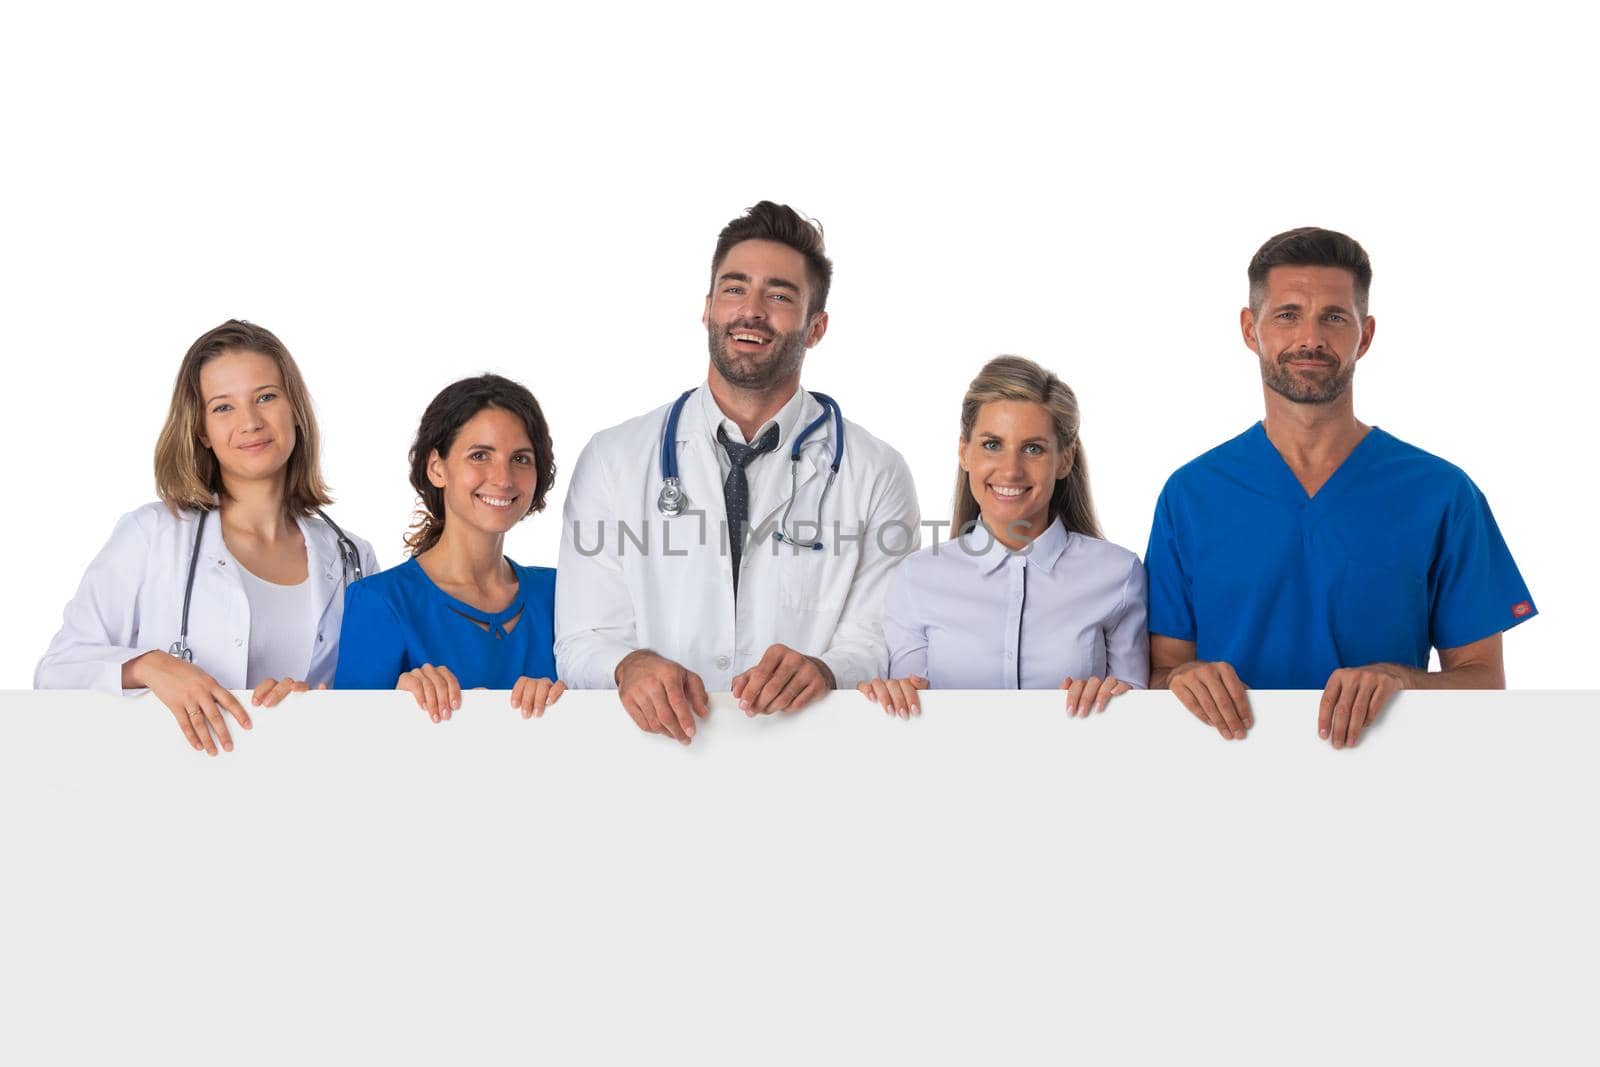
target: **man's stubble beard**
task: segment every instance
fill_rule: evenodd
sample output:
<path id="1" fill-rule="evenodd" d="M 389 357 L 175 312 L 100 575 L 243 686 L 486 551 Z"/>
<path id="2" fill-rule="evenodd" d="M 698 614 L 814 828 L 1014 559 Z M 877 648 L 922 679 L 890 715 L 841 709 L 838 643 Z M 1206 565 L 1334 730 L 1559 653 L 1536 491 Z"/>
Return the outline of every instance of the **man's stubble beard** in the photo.
<path id="1" fill-rule="evenodd" d="M 729 327 L 708 327 L 708 345 L 711 361 L 723 379 L 740 388 L 758 392 L 770 389 L 796 376 L 805 356 L 804 332 L 773 333 L 766 359 L 759 362 L 750 357 L 736 356 L 727 351 L 728 334 L 741 328 L 736 324 Z"/>
<path id="2" fill-rule="evenodd" d="M 1283 364 L 1288 359 L 1301 357 L 1283 353 L 1275 360 L 1261 360 L 1261 376 L 1265 386 L 1294 403 L 1319 405 L 1331 403 L 1344 395 L 1350 387 L 1355 367 L 1354 360 L 1331 376 L 1319 381 L 1297 375 Z"/>

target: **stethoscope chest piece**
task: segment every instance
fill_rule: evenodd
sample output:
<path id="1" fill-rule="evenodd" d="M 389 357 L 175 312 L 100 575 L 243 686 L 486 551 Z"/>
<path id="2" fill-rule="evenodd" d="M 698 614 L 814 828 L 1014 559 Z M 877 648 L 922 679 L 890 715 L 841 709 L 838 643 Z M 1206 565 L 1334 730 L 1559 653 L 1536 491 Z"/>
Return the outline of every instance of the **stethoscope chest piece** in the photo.
<path id="1" fill-rule="evenodd" d="M 791 493 L 777 531 L 773 535 L 776 540 L 794 547 L 821 551 L 822 542 L 813 540 L 802 541 L 790 536 L 787 527 L 798 490 L 798 467 L 802 446 L 809 437 L 831 419 L 833 423 L 834 449 L 828 477 L 818 501 L 816 527 L 820 531 L 823 502 L 840 469 L 844 456 L 844 425 L 838 404 L 828 395 L 812 391 L 811 396 L 822 406 L 822 413 L 796 434 L 790 449 L 791 471 Z M 688 501 L 681 487 L 675 451 L 676 434 L 680 416 L 686 403 L 695 390 L 690 389 L 681 394 L 670 407 L 663 426 L 660 448 L 660 471 L 663 481 L 657 500 L 657 508 L 662 515 L 670 518 L 683 514 Z"/>
<path id="2" fill-rule="evenodd" d="M 664 481 L 658 496 L 657 505 L 658 509 L 664 516 L 675 517 L 681 514 L 685 510 L 687 499 L 681 488 L 680 478 L 675 477 L 668 477 Z"/>

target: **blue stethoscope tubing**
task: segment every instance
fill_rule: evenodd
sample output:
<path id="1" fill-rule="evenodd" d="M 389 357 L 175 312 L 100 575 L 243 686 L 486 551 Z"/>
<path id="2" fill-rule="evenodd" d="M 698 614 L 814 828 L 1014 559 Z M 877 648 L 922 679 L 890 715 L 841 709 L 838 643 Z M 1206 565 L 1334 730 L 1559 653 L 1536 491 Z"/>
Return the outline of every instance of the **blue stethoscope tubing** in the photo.
<path id="1" fill-rule="evenodd" d="M 845 452 L 845 434 L 840 406 L 831 396 L 811 390 L 810 394 L 822 407 L 824 412 L 795 436 L 790 452 L 791 468 L 791 494 L 780 522 L 780 527 L 773 535 L 774 540 L 819 551 L 824 547 L 820 541 L 808 542 L 797 541 L 787 533 L 788 520 L 798 489 L 798 463 L 804 442 L 831 417 L 834 425 L 834 452 L 828 476 L 818 502 L 817 528 L 821 529 L 821 514 L 823 503 L 840 469 Z M 658 509 L 664 516 L 673 517 L 682 513 L 687 505 L 687 498 L 682 490 L 674 444 L 680 415 L 688 399 L 697 389 L 691 388 L 680 395 L 671 406 L 665 420 L 660 451 L 660 470 L 663 484 L 657 500 Z"/>
<path id="2" fill-rule="evenodd" d="M 209 510 L 200 511 L 186 578 L 179 637 L 169 648 L 169 654 L 192 663 L 193 653 L 187 642 L 190 607 L 204 528 L 210 514 Z M 319 507 L 315 512 L 335 533 L 341 564 L 342 578 L 347 587 L 364 576 L 358 550 L 349 536 Z"/>

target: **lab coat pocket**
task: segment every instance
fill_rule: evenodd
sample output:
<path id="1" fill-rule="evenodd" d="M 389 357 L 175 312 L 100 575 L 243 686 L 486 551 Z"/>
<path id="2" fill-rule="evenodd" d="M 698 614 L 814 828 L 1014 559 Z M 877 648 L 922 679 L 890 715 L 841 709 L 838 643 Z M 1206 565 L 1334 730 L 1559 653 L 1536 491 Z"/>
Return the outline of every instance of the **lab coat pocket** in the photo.
<path id="1" fill-rule="evenodd" d="M 773 561 L 780 571 L 780 599 L 784 608 L 798 611 L 819 612 L 835 611 L 842 607 L 857 562 L 856 553 L 824 543 L 820 550 L 775 542 L 776 557 Z M 810 535 L 805 531 L 799 531 L 803 540 Z"/>
<path id="2" fill-rule="evenodd" d="M 789 545 L 779 545 L 777 562 L 783 578 L 780 584 L 782 606 L 798 611 L 820 611 L 843 600 L 843 597 L 829 597 L 829 576 L 842 561 L 830 557 L 826 544 L 821 550 L 795 549 Z"/>

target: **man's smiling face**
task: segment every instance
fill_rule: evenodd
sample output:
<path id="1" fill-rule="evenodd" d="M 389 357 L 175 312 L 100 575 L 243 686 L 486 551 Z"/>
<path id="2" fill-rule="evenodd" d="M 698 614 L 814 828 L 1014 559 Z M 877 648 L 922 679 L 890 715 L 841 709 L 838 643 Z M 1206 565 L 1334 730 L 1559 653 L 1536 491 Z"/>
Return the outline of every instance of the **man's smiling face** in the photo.
<path id="1" fill-rule="evenodd" d="M 702 318 L 707 328 L 710 358 L 718 374 L 730 384 L 748 390 L 766 390 L 797 376 L 806 350 L 821 336 L 825 315 L 808 315 L 811 294 L 805 259 L 799 252 L 777 242 L 755 239 L 736 243 L 718 265 Z"/>

